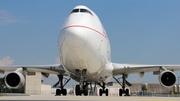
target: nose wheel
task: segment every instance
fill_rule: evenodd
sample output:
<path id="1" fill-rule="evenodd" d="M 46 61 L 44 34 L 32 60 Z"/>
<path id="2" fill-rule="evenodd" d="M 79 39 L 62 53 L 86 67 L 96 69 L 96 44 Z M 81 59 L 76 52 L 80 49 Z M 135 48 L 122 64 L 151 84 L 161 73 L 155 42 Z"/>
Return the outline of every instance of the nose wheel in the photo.
<path id="1" fill-rule="evenodd" d="M 87 80 L 85 79 L 86 73 L 86 69 L 85 69 L 81 71 L 80 70 L 76 70 L 76 76 L 77 74 L 80 78 L 80 82 L 79 80 L 80 84 L 78 85 L 76 85 L 75 90 L 76 96 L 81 96 L 83 94 L 85 96 L 89 95 L 88 94 L 88 87 L 89 83 L 85 82 Z"/>
<path id="2" fill-rule="evenodd" d="M 82 88 L 81 85 L 76 85 L 75 91 L 76 95 L 77 96 L 81 96 L 83 94 L 85 96 L 89 95 L 88 94 L 88 85 L 84 85 Z"/>

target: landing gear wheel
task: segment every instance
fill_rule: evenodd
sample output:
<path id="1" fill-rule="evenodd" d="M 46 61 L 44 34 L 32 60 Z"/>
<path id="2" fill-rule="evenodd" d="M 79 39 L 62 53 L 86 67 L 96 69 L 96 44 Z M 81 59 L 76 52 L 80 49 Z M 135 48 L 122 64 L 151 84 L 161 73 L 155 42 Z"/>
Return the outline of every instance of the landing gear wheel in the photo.
<path id="1" fill-rule="evenodd" d="M 119 96 L 122 96 L 122 89 L 119 89 Z"/>
<path id="2" fill-rule="evenodd" d="M 76 85 L 75 91 L 76 95 L 76 96 L 81 95 L 80 89 L 80 85 Z"/>
<path id="3" fill-rule="evenodd" d="M 60 89 L 56 89 L 56 96 L 59 96 L 61 94 L 61 90 Z"/>
<path id="4" fill-rule="evenodd" d="M 127 76 L 127 74 L 123 74 L 122 77 L 122 83 L 118 82 L 120 81 L 114 77 L 113 78 L 120 84 L 122 88 L 120 89 L 119 90 L 119 96 L 122 96 L 125 92 L 125 96 L 130 96 L 130 94 L 128 93 L 130 93 L 129 89 L 125 89 L 127 84 L 129 87 L 133 85 L 126 80 Z"/>
<path id="5" fill-rule="evenodd" d="M 59 80 L 55 85 L 54 83 L 53 87 L 57 87 L 58 84 L 60 84 L 59 88 L 61 89 L 56 89 L 56 95 L 54 96 L 60 96 L 61 94 L 65 96 L 67 95 L 67 90 L 65 89 L 64 88 L 65 85 L 69 82 L 71 78 L 67 79 L 65 77 L 66 80 L 64 84 L 63 83 L 63 75 L 57 75 L 59 79 Z"/>
<path id="6" fill-rule="evenodd" d="M 67 94 L 67 90 L 66 89 L 62 89 L 62 93 L 65 97 Z"/>
<path id="7" fill-rule="evenodd" d="M 105 94 L 106 92 L 106 96 L 108 96 L 108 89 L 106 89 Z"/>
<path id="8" fill-rule="evenodd" d="M 84 96 L 87 96 L 88 94 L 88 86 L 84 86 L 83 89 Z"/>
<path id="9" fill-rule="evenodd" d="M 126 89 L 125 93 L 127 97 L 128 95 L 129 97 L 129 89 Z"/>
<path id="10" fill-rule="evenodd" d="M 99 96 L 102 96 L 102 89 L 99 89 Z"/>

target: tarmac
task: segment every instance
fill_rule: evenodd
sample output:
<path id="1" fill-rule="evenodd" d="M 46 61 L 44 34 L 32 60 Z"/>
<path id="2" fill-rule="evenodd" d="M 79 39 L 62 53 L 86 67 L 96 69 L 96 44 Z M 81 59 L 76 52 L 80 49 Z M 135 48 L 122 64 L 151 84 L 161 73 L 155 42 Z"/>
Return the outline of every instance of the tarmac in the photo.
<path id="1" fill-rule="evenodd" d="M 107 96 L 109 97 L 105 96 L 62 96 L 46 95 L 31 95 L 27 96 L 0 96 L 0 101 L 180 101 L 180 97 L 138 97 L 135 96 L 131 97 L 133 96 L 127 97 L 119 97 L 115 96 L 117 97 Z"/>

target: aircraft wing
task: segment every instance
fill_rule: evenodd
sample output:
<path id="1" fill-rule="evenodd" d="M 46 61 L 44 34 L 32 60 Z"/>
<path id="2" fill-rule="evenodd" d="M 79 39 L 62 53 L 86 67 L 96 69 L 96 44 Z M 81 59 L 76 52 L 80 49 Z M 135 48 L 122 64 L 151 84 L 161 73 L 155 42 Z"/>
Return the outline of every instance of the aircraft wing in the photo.
<path id="1" fill-rule="evenodd" d="M 180 70 L 180 65 L 146 65 L 130 64 L 124 64 L 112 63 L 114 69 L 113 70 L 113 76 L 115 76 L 123 74 L 131 74 L 145 72 L 158 72 L 160 71 L 162 67 L 164 67 L 168 70 L 174 71 L 179 70 Z"/>
<path id="2" fill-rule="evenodd" d="M 16 65 L 10 66 L 12 65 L 6 66 L 0 66 L 0 73 L 2 73 L 2 74 L 6 71 L 14 71 L 19 68 L 22 68 L 28 72 L 38 72 L 50 74 L 57 74 L 66 75 L 66 72 L 61 64 L 54 64 L 52 65 L 26 65 L 28 66 L 24 65 Z"/>

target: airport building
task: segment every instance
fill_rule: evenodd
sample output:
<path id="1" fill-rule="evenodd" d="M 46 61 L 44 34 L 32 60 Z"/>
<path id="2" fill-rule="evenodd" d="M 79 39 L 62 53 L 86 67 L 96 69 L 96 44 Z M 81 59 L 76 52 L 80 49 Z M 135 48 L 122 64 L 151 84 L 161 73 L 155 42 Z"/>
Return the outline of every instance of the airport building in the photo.
<path id="1" fill-rule="evenodd" d="M 175 92 L 173 88 L 174 87 L 168 88 L 164 87 L 158 84 L 152 83 L 147 84 L 149 83 L 130 83 L 133 85 L 129 87 L 126 85 L 126 89 L 129 89 L 130 95 L 141 92 L 144 92 L 152 94 L 152 93 L 155 94 L 169 94 L 173 92 Z M 108 84 L 108 88 L 110 88 L 109 93 L 110 94 L 115 95 L 119 95 L 118 89 L 122 87 L 117 83 L 115 82 L 111 82 Z"/>
<path id="2" fill-rule="evenodd" d="M 38 72 L 31 74 L 27 74 L 26 77 L 25 90 L 25 94 L 36 95 L 46 95 L 51 94 L 51 85 L 46 85 L 42 84 L 41 80 L 42 76 L 40 72 Z"/>

